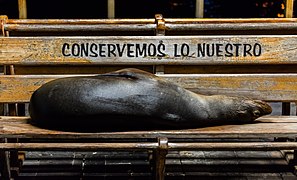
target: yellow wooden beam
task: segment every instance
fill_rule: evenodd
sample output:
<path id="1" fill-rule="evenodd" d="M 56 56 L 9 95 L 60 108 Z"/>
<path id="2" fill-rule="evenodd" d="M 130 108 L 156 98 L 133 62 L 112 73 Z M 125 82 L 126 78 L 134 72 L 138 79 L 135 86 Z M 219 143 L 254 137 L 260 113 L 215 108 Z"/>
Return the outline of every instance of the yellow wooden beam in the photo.
<path id="1" fill-rule="evenodd" d="M 204 14 L 204 0 L 196 0 L 196 13 L 195 14 L 196 18 L 203 18 Z"/>
<path id="2" fill-rule="evenodd" d="M 286 4 L 285 17 L 288 18 L 293 18 L 293 9 L 294 5 L 293 7 L 294 3 L 294 0 L 286 0 Z"/>
<path id="3" fill-rule="evenodd" d="M 18 4 L 19 14 L 19 18 L 22 19 L 27 19 L 27 5 L 26 0 L 18 0 Z"/>
<path id="4" fill-rule="evenodd" d="M 108 3 L 107 15 L 109 19 L 114 19 L 115 17 L 115 0 L 108 0 L 107 4 Z"/>

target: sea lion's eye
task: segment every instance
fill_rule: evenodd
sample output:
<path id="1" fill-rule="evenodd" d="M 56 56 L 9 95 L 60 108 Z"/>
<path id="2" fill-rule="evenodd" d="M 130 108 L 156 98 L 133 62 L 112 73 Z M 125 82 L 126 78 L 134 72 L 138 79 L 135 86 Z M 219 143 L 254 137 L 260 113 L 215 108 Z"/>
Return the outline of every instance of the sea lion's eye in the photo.
<path id="1" fill-rule="evenodd" d="M 260 117 L 261 114 L 259 110 L 255 110 L 254 112 L 253 110 L 253 115 L 256 117 Z"/>

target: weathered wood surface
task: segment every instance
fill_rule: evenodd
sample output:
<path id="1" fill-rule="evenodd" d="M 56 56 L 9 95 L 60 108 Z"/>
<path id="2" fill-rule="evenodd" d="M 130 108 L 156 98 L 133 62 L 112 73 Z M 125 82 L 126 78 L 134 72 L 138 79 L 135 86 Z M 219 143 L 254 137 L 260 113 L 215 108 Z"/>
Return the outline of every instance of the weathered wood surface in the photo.
<path id="1" fill-rule="evenodd" d="M 286 0 L 286 3 L 285 8 L 286 6 L 285 11 L 285 17 L 287 18 L 291 18 L 295 15 L 293 14 L 294 8 L 294 0 Z"/>
<path id="2" fill-rule="evenodd" d="M 107 31 L 105 30 L 114 31 L 155 31 L 155 19 L 7 19 L 3 26 L 5 31 L 9 31 L 12 32 L 16 31 L 21 32 L 48 32 L 55 31 L 53 32 L 76 31 L 84 32 L 87 31 Z"/>
<path id="3" fill-rule="evenodd" d="M 64 33 L 64 35 L 69 36 L 71 32 L 76 32 L 78 36 L 82 33 L 92 33 L 96 32 L 97 35 L 115 35 L 121 33 L 128 33 L 128 35 L 132 35 L 136 32 L 140 35 L 154 35 L 155 29 L 156 27 L 154 19 L 116 19 L 112 20 L 106 19 L 29 19 L 31 20 L 23 19 L 8 19 L 4 25 L 4 30 L 9 31 L 11 35 L 15 35 L 20 36 L 29 34 L 34 36 L 39 35 L 48 35 L 48 33 L 53 33 L 50 35 L 60 35 Z"/>
<path id="4" fill-rule="evenodd" d="M 296 34 L 296 19 L 292 18 L 273 18 L 265 19 L 267 18 L 259 19 L 255 18 L 247 19 L 203 19 L 172 19 L 164 18 L 166 26 L 166 34 L 181 34 L 179 33 L 187 34 L 215 34 L 219 35 L 226 34 Z"/>
<path id="5" fill-rule="evenodd" d="M 206 64 L 213 65 L 218 64 L 222 65 L 239 64 L 296 64 L 296 57 L 297 35 L 281 35 L 261 36 L 235 35 L 233 36 L 137 36 L 130 37 L 128 36 L 108 37 L 43 37 L 4 37 L 0 38 L 0 64 L 4 65 L 15 64 L 29 65 L 50 64 L 54 65 L 63 64 L 77 64 L 120 65 L 162 65 L 166 64 L 173 65 L 201 65 Z"/>
<path id="6" fill-rule="evenodd" d="M 43 129 L 33 126 L 28 122 L 30 118 L 28 117 L 16 117 L 0 116 L 0 138 L 35 138 L 58 139 L 96 139 L 101 138 L 102 140 L 115 139 L 140 139 L 164 137 L 176 139 L 193 138 L 206 138 L 210 139 L 221 138 L 264 138 L 283 137 L 296 138 L 297 134 L 297 118 L 293 116 L 267 116 L 257 119 L 254 124 L 234 125 L 227 125 L 192 129 L 160 131 L 162 130 L 148 131 L 140 131 L 118 132 L 87 133 L 67 132 Z M 288 143 L 288 146 L 294 147 L 295 145 Z M 287 145 L 283 144 L 285 148 Z M 263 146 L 265 146 L 264 142 Z"/>
<path id="7" fill-rule="evenodd" d="M 144 142 L 134 143 L 111 143 L 113 142 L 105 143 L 52 143 L 46 142 L 44 143 L 0 143 L 0 150 L 10 151 L 13 150 L 28 150 L 41 151 L 45 150 L 56 151 L 87 151 L 110 150 L 152 150 L 158 147 L 158 143 L 148 143 Z M 202 142 L 198 143 L 196 142 L 176 143 L 172 143 L 168 142 L 168 150 L 194 150 L 223 151 L 234 150 L 238 151 L 257 150 L 265 151 L 276 150 L 297 150 L 297 142 L 239 142 L 241 143 L 236 142 L 232 143 L 233 142 Z"/>
<path id="8" fill-rule="evenodd" d="M 18 4 L 19 16 L 20 19 L 27 19 L 27 4 L 26 0 L 18 0 Z"/>
<path id="9" fill-rule="evenodd" d="M 297 74 L 164 74 L 159 76 L 179 85 L 194 92 L 207 95 L 222 94 L 236 96 L 244 96 L 256 99 L 271 101 L 297 101 Z M 8 75 L 0 75 L 0 102 L 12 103 L 15 102 L 29 102 L 31 96 L 34 91 L 43 84 L 52 80 L 59 78 L 73 76 L 79 76 L 77 75 Z"/>
<path id="10" fill-rule="evenodd" d="M 296 20 L 295 18 L 265 18 L 243 19 L 214 19 L 192 18 L 185 19 L 171 18 L 164 18 L 166 32 L 178 34 L 183 31 L 198 34 L 202 34 L 216 32 L 215 34 L 230 33 L 256 34 L 262 31 L 263 34 L 269 34 L 270 30 L 277 34 L 289 34 L 287 33 L 295 34 L 297 29 Z M 7 19 L 4 25 L 4 30 L 14 32 L 18 31 L 20 32 L 25 31 L 30 32 L 57 32 L 57 33 L 65 31 L 104 31 L 108 30 L 115 31 L 154 31 L 156 28 L 156 21 L 153 17 L 149 19 L 71 19 L 73 20 L 65 19 Z"/>
<path id="11" fill-rule="evenodd" d="M 144 142 L 134 143 L 111 143 L 113 142 L 105 143 L 51 143 L 48 142 L 44 143 L 0 143 L 0 150 L 10 151 L 15 149 L 22 150 L 36 150 L 34 151 L 42 150 L 46 150 L 65 151 L 69 150 L 74 151 L 85 151 L 83 150 L 91 151 L 95 151 L 100 149 L 103 150 L 153 150 L 153 149 L 158 147 L 158 143 L 148 143 Z M 272 147 L 269 148 L 278 148 L 279 144 L 283 144 L 285 143 L 277 143 Z M 288 143 L 286 147 L 295 147 L 292 143 Z"/>

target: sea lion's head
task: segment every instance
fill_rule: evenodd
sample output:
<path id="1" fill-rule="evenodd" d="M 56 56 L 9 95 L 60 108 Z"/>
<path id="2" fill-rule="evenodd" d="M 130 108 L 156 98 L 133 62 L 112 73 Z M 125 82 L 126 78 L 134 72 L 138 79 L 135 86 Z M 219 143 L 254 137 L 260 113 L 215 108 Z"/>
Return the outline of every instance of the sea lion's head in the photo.
<path id="1" fill-rule="evenodd" d="M 244 123 L 249 122 L 251 122 L 260 117 L 266 115 L 270 114 L 272 111 L 272 110 L 271 106 L 267 103 L 263 101 L 259 100 L 255 100 L 244 98 L 243 98 L 240 104 L 238 104 L 237 112 L 239 117 L 239 120 Z"/>

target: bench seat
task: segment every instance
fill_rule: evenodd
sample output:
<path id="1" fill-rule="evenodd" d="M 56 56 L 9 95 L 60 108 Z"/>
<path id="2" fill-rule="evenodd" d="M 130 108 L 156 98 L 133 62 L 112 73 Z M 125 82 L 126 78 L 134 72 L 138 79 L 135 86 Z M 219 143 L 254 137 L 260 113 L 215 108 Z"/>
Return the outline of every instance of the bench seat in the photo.
<path id="1" fill-rule="evenodd" d="M 265 116 L 257 119 L 254 124 L 232 125 L 227 125 L 181 130 L 168 130 L 117 132 L 84 133 L 60 131 L 43 129 L 34 126 L 29 123 L 30 117 L 4 116 L 0 116 L 0 138 L 7 141 L 0 143 L 1 163 L 7 164 L 6 169 L 10 169 L 8 154 L 3 152 L 36 151 L 81 151 L 139 151 L 145 151 L 153 157 L 150 159 L 154 165 L 154 169 L 156 171 L 156 179 L 161 179 L 164 174 L 166 156 L 168 152 L 181 151 L 259 151 L 290 150 L 293 152 L 297 149 L 297 142 L 293 140 L 297 137 L 297 116 Z M 295 156 L 288 161 L 294 168 Z M 275 141 L 279 138 L 286 141 Z"/>
<path id="2" fill-rule="evenodd" d="M 233 125 L 226 125 L 183 130 L 168 130 L 142 131 L 120 132 L 83 133 L 59 131 L 43 129 L 33 126 L 28 123 L 29 117 L 5 116 L 0 116 L 0 138 L 46 138 L 50 139 L 54 138 L 61 139 L 115 139 L 119 138 L 120 139 L 126 138 L 131 139 L 149 139 L 163 137 L 175 139 L 183 139 L 208 138 L 212 139 L 217 138 L 263 138 L 286 137 L 297 138 L 297 116 L 266 116 L 258 118 L 253 124 Z"/>

